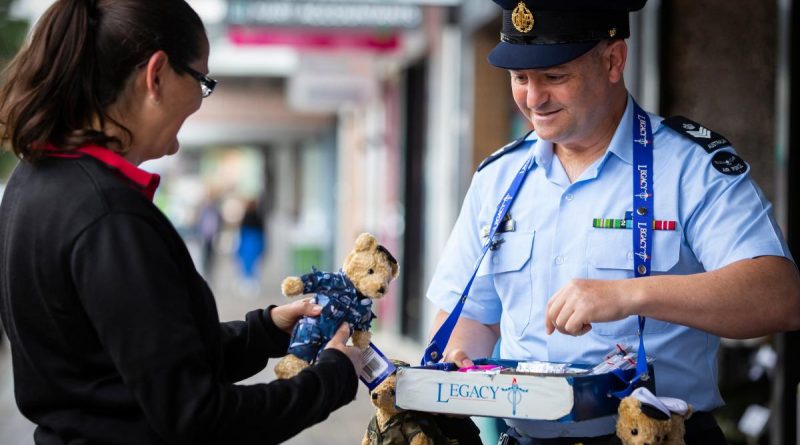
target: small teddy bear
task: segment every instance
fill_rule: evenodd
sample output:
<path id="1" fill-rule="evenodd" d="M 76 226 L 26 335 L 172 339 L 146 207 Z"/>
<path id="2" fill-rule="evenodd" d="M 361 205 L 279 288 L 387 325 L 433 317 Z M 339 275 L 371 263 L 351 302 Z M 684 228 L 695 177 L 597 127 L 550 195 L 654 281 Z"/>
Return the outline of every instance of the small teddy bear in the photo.
<path id="1" fill-rule="evenodd" d="M 398 262 L 384 247 L 379 245 L 375 237 L 368 233 L 363 233 L 356 239 L 354 248 L 348 255 L 341 270 L 335 273 L 321 272 L 312 267 L 312 272 L 301 277 L 287 277 L 281 284 L 282 293 L 288 297 L 304 294 L 316 293 L 311 302 L 323 306 L 320 315 L 316 317 L 305 316 L 295 325 L 290 339 L 288 353 L 275 367 L 275 373 L 278 378 L 285 379 L 293 377 L 312 363 L 343 322 L 350 323 L 354 332 L 352 338 L 353 344 L 362 350 L 366 349 L 370 342 L 371 335 L 369 331 L 371 321 L 375 316 L 371 310 L 372 300 L 383 298 L 387 291 L 389 283 L 398 276 Z"/>
<path id="2" fill-rule="evenodd" d="M 619 415 L 616 426 L 616 433 L 623 445 L 685 445 L 684 437 L 685 431 L 684 421 L 691 416 L 692 407 L 685 402 L 679 399 L 664 397 L 657 397 L 645 387 L 639 387 L 621 401 L 618 411 Z"/>
<path id="3" fill-rule="evenodd" d="M 376 408 L 376 413 L 372 418 L 362 441 L 362 445 L 481 445 L 479 429 L 469 417 L 454 417 L 424 412 L 402 410 L 395 406 L 396 373 L 393 373 L 371 391 L 371 402 Z M 392 360 L 395 366 L 409 366 L 409 364 L 398 360 Z"/>

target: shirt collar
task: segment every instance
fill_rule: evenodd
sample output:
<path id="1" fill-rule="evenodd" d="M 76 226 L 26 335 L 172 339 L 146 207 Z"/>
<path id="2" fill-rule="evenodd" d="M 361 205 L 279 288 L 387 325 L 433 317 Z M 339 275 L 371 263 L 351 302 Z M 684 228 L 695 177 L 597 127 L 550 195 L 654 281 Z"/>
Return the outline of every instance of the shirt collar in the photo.
<path id="1" fill-rule="evenodd" d="M 127 179 L 131 181 L 142 194 L 152 201 L 156 190 L 160 183 L 160 176 L 157 174 L 153 174 L 139 168 L 117 153 L 107 148 L 91 144 L 78 147 L 74 152 L 62 152 L 50 144 L 46 148 L 49 152 L 51 149 L 54 153 L 49 156 L 66 157 L 74 157 L 70 154 L 77 152 L 94 158 L 106 165 L 108 167 L 118 172 Z"/>
<path id="2" fill-rule="evenodd" d="M 625 111 L 609 144 L 608 153 L 615 155 L 623 161 L 632 165 L 633 160 L 632 153 L 632 130 L 633 100 L 629 94 Z"/>
<path id="3" fill-rule="evenodd" d="M 628 95 L 628 99 L 626 108 L 615 133 L 609 145 L 608 152 L 616 156 L 628 164 L 633 165 L 633 150 L 632 131 L 634 107 L 634 101 L 631 95 Z M 663 118 L 646 112 L 650 120 L 653 136 L 660 129 Z"/>
<path id="4" fill-rule="evenodd" d="M 528 139 L 533 141 L 533 154 L 535 163 L 545 169 L 549 169 L 554 155 L 552 142 L 544 140 L 535 136 L 535 132 L 530 134 Z"/>

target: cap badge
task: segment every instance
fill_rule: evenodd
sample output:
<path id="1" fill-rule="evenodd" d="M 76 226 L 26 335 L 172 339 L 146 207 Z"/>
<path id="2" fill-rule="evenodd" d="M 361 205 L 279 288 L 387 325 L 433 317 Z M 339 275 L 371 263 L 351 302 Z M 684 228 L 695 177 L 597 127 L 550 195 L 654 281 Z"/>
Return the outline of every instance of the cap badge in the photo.
<path id="1" fill-rule="evenodd" d="M 526 7 L 525 2 L 521 0 L 512 12 L 512 24 L 517 31 L 524 33 L 531 31 L 534 25 L 534 17 L 530 10 Z"/>
<path id="2" fill-rule="evenodd" d="M 615 37 L 617 33 L 617 29 L 615 28 L 611 28 L 610 30 L 609 28 L 608 34 L 610 38 L 614 38 Z"/>

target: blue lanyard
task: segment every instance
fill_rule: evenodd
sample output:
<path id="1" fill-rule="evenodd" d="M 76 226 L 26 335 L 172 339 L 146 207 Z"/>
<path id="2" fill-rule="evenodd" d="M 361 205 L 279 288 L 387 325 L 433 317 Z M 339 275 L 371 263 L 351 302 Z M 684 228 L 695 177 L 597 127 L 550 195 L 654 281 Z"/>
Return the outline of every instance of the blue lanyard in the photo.
<path id="1" fill-rule="evenodd" d="M 651 271 L 653 237 L 653 203 L 654 199 L 653 184 L 653 144 L 652 127 L 649 117 L 634 100 L 633 106 L 634 110 L 632 135 L 633 143 L 633 209 L 632 213 L 633 229 L 634 274 L 636 278 L 649 276 Z M 639 330 L 639 344 L 637 352 L 636 376 L 630 381 L 625 380 L 628 386 L 622 390 L 612 393 L 616 397 L 623 398 L 631 393 L 637 383 L 648 378 L 647 360 L 643 338 L 646 317 L 638 316 Z M 621 377 L 622 372 L 614 372 Z"/>
<path id="2" fill-rule="evenodd" d="M 650 275 L 652 255 L 653 199 L 653 157 L 652 148 L 653 142 L 651 122 L 648 115 L 634 101 L 633 132 L 633 226 L 634 273 L 636 278 Z M 533 164 L 532 154 L 520 169 L 497 208 L 490 232 L 474 270 L 456 306 L 436 333 L 424 352 L 421 365 L 430 365 L 441 360 L 443 353 L 462 310 L 480 265 L 492 242 L 497 229 L 508 211 Z M 638 382 L 649 378 L 643 336 L 645 318 L 639 315 L 639 345 L 637 353 L 637 361 L 636 376 L 630 382 L 625 379 L 627 388 L 611 394 L 621 398 L 630 394 Z M 618 376 L 623 376 L 619 371 Z"/>
<path id="3" fill-rule="evenodd" d="M 474 270 L 456 306 L 436 333 L 425 350 L 421 362 L 422 366 L 428 365 L 439 362 L 462 310 L 481 263 L 491 245 L 496 232 L 508 212 L 529 172 L 533 168 L 534 158 L 532 152 L 529 157 L 518 171 L 507 191 L 500 202 L 494 216 L 489 234 L 480 256 L 476 262 Z"/>

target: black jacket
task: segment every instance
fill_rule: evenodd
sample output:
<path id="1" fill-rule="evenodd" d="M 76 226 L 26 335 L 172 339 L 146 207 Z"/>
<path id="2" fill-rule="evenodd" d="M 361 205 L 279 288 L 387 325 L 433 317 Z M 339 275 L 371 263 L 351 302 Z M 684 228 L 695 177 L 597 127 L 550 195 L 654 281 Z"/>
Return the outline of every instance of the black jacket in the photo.
<path id="1" fill-rule="evenodd" d="M 22 413 L 39 426 L 34 435 L 37 444 L 220 444 L 277 443 L 326 418 L 330 412 L 354 399 L 358 383 L 351 362 L 340 351 L 326 350 L 316 365 L 292 379 L 248 386 L 233 384 L 264 369 L 268 358 L 285 355 L 289 338 L 272 323 L 267 310 L 251 311 L 245 320 L 220 324 L 212 292 L 196 271 L 184 243 L 166 217 L 129 180 L 96 159 L 87 156 L 77 159 L 48 158 L 34 165 L 22 161 L 13 174 L 0 207 L 0 312 L 11 343 L 16 399 Z"/>

